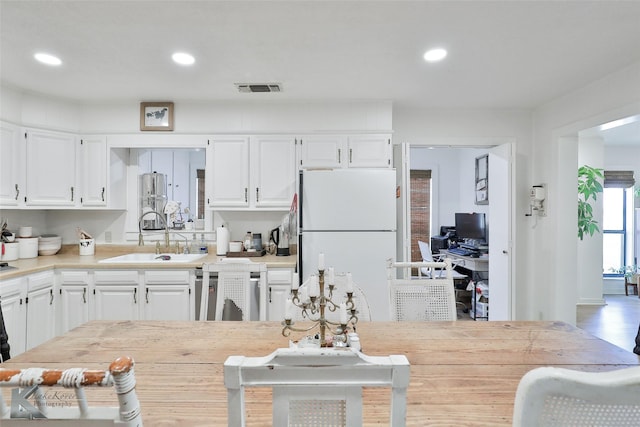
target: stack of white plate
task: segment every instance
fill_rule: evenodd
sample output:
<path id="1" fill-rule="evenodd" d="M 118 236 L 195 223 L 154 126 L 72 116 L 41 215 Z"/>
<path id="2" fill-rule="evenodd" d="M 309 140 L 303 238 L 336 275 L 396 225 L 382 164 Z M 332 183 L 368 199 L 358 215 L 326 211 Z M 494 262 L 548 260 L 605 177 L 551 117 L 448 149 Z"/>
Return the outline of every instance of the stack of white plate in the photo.
<path id="1" fill-rule="evenodd" d="M 62 241 L 62 237 L 57 235 L 49 234 L 44 235 L 40 236 L 38 246 L 38 254 L 42 256 L 45 255 L 53 255 L 57 253 L 61 248 Z"/>

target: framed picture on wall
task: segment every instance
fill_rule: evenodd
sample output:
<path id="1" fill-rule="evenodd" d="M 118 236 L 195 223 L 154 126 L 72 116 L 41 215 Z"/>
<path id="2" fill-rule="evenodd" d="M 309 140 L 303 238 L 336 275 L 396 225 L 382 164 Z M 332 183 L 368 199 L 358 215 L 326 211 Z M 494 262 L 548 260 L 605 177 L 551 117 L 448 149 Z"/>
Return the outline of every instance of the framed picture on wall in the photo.
<path id="1" fill-rule="evenodd" d="M 174 118 L 174 106 L 173 102 L 140 102 L 140 129 L 143 131 L 173 131 L 174 127 L 173 116 Z"/>
<path id="2" fill-rule="evenodd" d="M 486 205 L 489 203 L 488 194 L 488 154 L 477 157 L 475 161 L 475 203 L 478 205 Z"/>

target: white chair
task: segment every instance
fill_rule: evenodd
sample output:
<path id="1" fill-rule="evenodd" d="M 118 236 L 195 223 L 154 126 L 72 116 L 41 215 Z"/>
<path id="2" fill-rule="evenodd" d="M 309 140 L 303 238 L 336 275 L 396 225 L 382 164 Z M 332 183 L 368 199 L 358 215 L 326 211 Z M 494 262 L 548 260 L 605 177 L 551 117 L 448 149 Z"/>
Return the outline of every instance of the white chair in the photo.
<path id="1" fill-rule="evenodd" d="M 217 273 L 218 277 L 216 295 L 215 320 L 223 320 L 223 314 L 225 307 L 236 307 L 243 321 L 250 321 L 252 296 L 251 273 L 260 273 L 259 286 L 259 317 L 261 321 L 266 320 L 266 264 L 254 262 L 247 258 L 226 258 L 216 263 L 203 263 L 203 284 L 209 283 L 210 273 Z M 205 321 L 209 303 L 208 299 L 209 293 L 208 286 L 203 285 L 202 289 L 199 320 Z"/>
<path id="2" fill-rule="evenodd" d="M 450 260 L 446 259 L 442 262 L 394 262 L 388 259 L 387 266 L 387 275 L 390 299 L 391 320 L 398 321 L 457 321 L 456 301 Z M 411 277 L 411 270 L 417 268 L 419 272 L 419 277 Z M 423 277 L 420 273 L 425 269 L 428 274 Z M 441 272 L 435 274 L 436 270 Z"/>
<path id="3" fill-rule="evenodd" d="M 443 260 L 445 256 L 441 254 L 433 255 L 430 248 L 429 244 L 423 241 L 418 240 L 418 245 L 422 256 L 423 262 L 439 262 Z M 454 269 L 452 269 L 452 276 L 454 280 L 459 280 L 468 278 L 468 276 L 458 272 Z M 429 273 L 426 269 L 421 273 L 424 275 L 428 275 Z M 452 264 L 452 267 L 455 268 L 455 265 Z M 438 274 L 442 274 L 439 271 Z"/>
<path id="4" fill-rule="evenodd" d="M 583 372 L 563 368 L 543 367 L 531 370 L 524 375 L 518 386 L 515 398 L 513 424 L 518 427 L 611 426 L 640 426 L 640 367 L 635 367 L 606 372 Z"/>
<path id="5" fill-rule="evenodd" d="M 142 427 L 142 419 L 140 406 L 135 389 L 134 361 L 129 357 L 120 357 L 111 363 L 108 371 L 90 370 L 79 368 L 60 370 L 51 370 L 39 368 L 15 369 L 0 368 L 0 387 L 11 387 L 15 390 L 21 389 L 20 393 L 12 393 L 11 405 L 7 405 L 0 392 L 0 421 L 0 425 L 17 426 L 36 426 L 40 427 L 69 425 L 88 427 L 95 426 Z M 120 407 L 89 407 L 86 399 L 85 387 L 114 387 Z M 47 404 L 47 394 L 41 389 L 45 387 L 62 387 L 74 390 L 78 406 L 72 406 L 73 400 L 68 399 L 61 402 L 59 397 L 51 404 Z"/>
<path id="6" fill-rule="evenodd" d="M 387 387 L 391 389 L 390 425 L 396 427 L 406 425 L 406 393 L 409 382 L 410 366 L 405 355 L 397 355 L 372 357 L 352 350 L 338 350 L 331 348 L 318 349 L 306 348 L 302 349 L 278 349 L 267 357 L 230 356 L 224 363 L 224 380 L 228 395 L 228 426 L 243 427 L 246 421 L 244 391 L 245 387 L 271 387 L 273 391 L 272 426 L 279 427 L 294 425 L 333 426 L 363 426 L 362 387 Z"/>

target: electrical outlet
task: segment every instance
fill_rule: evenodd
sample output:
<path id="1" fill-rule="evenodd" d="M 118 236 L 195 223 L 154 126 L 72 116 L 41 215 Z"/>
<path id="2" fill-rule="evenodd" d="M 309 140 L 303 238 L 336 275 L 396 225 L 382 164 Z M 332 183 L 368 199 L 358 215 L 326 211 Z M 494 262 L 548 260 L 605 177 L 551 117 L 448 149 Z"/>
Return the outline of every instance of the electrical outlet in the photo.
<path id="1" fill-rule="evenodd" d="M 112 235 L 111 231 L 106 231 L 105 234 L 105 242 L 107 243 L 111 243 L 112 241 Z"/>

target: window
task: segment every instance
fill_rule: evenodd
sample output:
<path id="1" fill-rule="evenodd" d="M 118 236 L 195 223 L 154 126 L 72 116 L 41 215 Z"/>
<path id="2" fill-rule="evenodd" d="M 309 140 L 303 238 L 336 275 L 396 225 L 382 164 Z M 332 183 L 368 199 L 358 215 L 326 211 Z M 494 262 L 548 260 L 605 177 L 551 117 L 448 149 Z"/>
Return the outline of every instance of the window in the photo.
<path id="1" fill-rule="evenodd" d="M 422 257 L 418 246 L 417 241 L 421 240 L 426 242 L 430 242 L 431 196 L 431 170 L 410 170 L 410 186 L 411 248 L 411 261 L 422 261 Z"/>
<path id="2" fill-rule="evenodd" d="M 603 222 L 602 226 L 603 236 L 603 274 L 606 276 L 623 276 L 618 272 L 626 265 L 633 265 L 633 239 L 631 234 L 632 230 L 633 206 L 633 188 L 613 188 L 605 187 L 603 193 Z"/>

